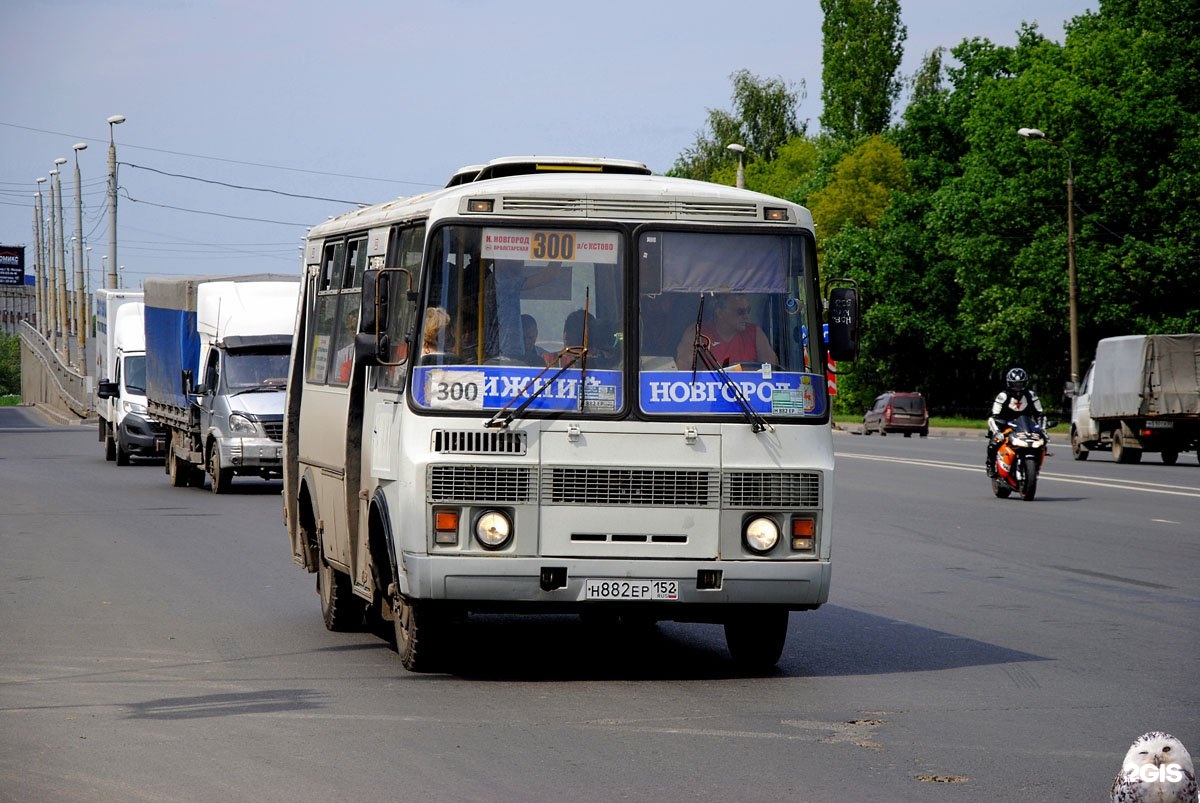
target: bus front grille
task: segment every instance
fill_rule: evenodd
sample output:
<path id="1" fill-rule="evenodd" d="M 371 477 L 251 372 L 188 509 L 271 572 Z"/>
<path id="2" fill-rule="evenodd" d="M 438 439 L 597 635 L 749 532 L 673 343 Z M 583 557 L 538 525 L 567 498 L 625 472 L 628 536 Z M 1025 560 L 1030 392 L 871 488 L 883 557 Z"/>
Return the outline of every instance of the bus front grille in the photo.
<path id="1" fill-rule="evenodd" d="M 672 469 L 596 468 L 552 467 L 544 470 L 541 481 L 541 495 L 543 503 L 554 504 L 637 506 L 672 506 L 711 507 L 717 504 L 719 497 L 719 485 L 716 475 L 706 471 Z"/>
<path id="2" fill-rule="evenodd" d="M 526 503 L 532 501 L 535 488 L 532 471 L 529 467 L 458 465 L 430 465 L 428 473 L 428 501 L 432 503 L 451 502 L 486 503 Z"/>
<path id="3" fill-rule="evenodd" d="M 725 508 L 819 508 L 821 500 L 821 474 L 817 472 L 726 472 L 723 479 L 722 503 Z"/>
<path id="4" fill-rule="evenodd" d="M 486 430 L 433 430 L 432 435 L 432 451 L 441 454 L 491 454 L 522 455 L 526 453 L 527 437 L 525 432 Z"/>

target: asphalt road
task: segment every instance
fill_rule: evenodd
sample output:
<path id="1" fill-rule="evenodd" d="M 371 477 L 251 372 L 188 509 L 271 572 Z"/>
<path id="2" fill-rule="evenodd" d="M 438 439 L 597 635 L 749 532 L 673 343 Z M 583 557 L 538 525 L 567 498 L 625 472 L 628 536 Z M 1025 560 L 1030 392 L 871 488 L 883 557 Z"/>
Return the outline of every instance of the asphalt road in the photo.
<path id="1" fill-rule="evenodd" d="M 1102 800 L 1130 742 L 1148 729 L 1169 730 L 1200 755 L 1198 588 L 1200 467 L 1189 454 L 1176 466 L 1118 466 L 1100 455 L 1079 464 L 1058 444 L 1033 503 L 992 498 L 981 468 L 981 438 L 867 438 L 839 432 L 834 587 L 828 606 L 794 615 L 779 671 L 763 676 L 741 676 L 729 661 L 717 626 L 662 624 L 649 636 L 594 630 L 569 617 L 471 619 L 453 674 L 420 676 L 405 672 L 385 642 L 369 632 L 333 634 L 322 626 L 313 578 L 291 564 L 277 483 L 239 478 L 230 496 L 170 487 L 160 464 L 118 468 L 105 461 L 93 427 L 46 426 L 26 409 L 0 411 L 0 800 L 112 801 L 149 800 L 814 800 Z"/>

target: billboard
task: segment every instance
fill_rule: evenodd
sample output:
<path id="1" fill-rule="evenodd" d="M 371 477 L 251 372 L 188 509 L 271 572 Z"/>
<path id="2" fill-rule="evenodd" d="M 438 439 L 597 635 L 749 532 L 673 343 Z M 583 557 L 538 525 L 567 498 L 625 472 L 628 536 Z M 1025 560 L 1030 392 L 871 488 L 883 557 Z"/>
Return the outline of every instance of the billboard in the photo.
<path id="1" fill-rule="evenodd" d="M 0 245 L 0 285 L 25 285 L 24 255 L 25 246 L 12 246 Z"/>

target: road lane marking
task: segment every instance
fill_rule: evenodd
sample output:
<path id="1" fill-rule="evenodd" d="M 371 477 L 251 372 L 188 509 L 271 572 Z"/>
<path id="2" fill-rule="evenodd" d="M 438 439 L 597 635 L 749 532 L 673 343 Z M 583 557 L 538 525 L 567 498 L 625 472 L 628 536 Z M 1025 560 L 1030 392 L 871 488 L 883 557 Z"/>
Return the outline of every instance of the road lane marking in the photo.
<path id="1" fill-rule="evenodd" d="M 1104 480 L 1044 472 L 1038 474 L 1037 478 L 1084 485 L 1180 496 L 1200 499 L 1200 489 L 1183 486 L 1122 479 Z M 951 470 L 968 471 L 983 474 L 983 469 L 977 465 L 953 463 L 906 457 L 899 457 L 835 451 L 835 458 L 852 458 L 926 466 Z"/>

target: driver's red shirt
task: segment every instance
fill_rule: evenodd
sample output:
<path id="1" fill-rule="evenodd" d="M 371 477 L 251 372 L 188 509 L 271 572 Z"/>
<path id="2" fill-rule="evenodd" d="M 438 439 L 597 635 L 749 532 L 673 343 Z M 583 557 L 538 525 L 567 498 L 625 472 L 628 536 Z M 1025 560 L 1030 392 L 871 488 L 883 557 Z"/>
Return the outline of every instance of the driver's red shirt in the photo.
<path id="1" fill-rule="evenodd" d="M 701 334 L 710 339 L 708 343 L 711 352 L 719 364 L 726 366 L 743 362 L 758 362 L 757 345 L 758 326 L 749 324 L 731 339 L 722 341 L 717 333 L 705 323 L 701 328 Z"/>

